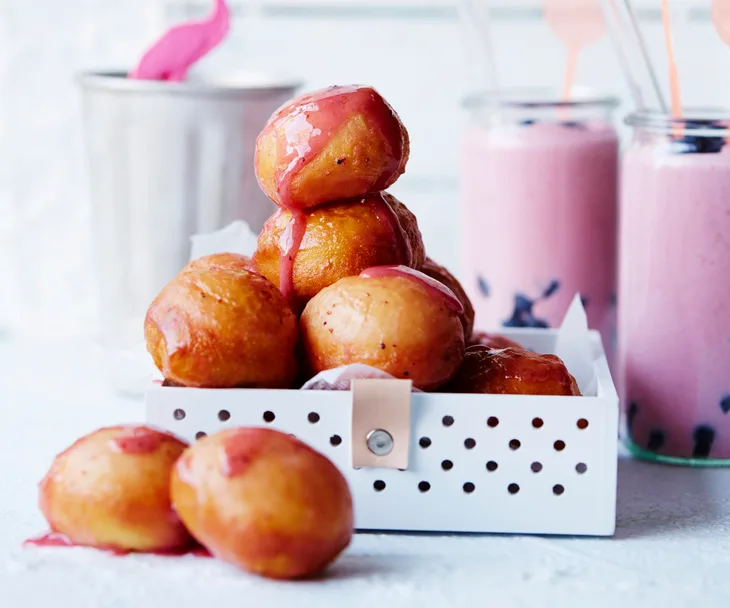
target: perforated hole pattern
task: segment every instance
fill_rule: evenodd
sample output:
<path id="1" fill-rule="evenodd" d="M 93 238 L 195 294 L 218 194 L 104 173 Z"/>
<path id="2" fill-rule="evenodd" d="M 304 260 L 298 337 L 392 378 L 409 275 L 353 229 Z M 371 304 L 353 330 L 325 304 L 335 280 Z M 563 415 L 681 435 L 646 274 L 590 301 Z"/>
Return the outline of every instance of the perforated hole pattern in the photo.
<path id="1" fill-rule="evenodd" d="M 404 471 L 379 468 L 352 469 L 350 458 L 350 412 L 345 408 L 314 399 L 296 408 L 281 406 L 274 400 L 238 404 L 228 401 L 210 405 L 200 394 L 201 402 L 192 407 L 169 403 L 163 420 L 148 420 L 191 440 L 234 426 L 257 426 L 275 428 L 294 435 L 326 455 L 346 474 L 357 505 L 367 504 L 364 515 L 362 505 L 355 510 L 365 522 L 359 522 L 357 527 L 377 529 L 419 529 L 491 531 L 484 523 L 483 513 L 503 510 L 516 520 L 522 512 L 541 510 L 542 500 L 574 511 L 576 517 L 591 509 L 596 473 L 590 474 L 592 466 L 602 466 L 599 427 L 591 416 L 572 414 L 572 420 L 554 421 L 552 413 L 524 414 L 517 419 L 506 409 L 492 415 L 487 412 L 455 408 L 450 412 L 427 407 L 421 415 L 414 415 L 408 469 Z M 453 512 L 449 524 L 430 523 L 426 516 L 430 513 Z M 467 503 L 460 507 L 459 498 L 479 506 L 481 513 L 469 514 Z M 566 523 L 560 533 L 571 533 Z M 571 520 L 564 511 L 559 519 Z M 550 533 L 549 529 L 535 529 L 539 533 Z M 386 521 L 381 521 L 384 513 L 390 513 Z M 313 391 L 310 397 L 320 397 Z"/>
<path id="2" fill-rule="evenodd" d="M 174 420 L 179 421 L 186 419 L 186 412 L 179 408 L 174 410 L 173 415 Z M 265 422 L 270 423 L 275 421 L 277 415 L 268 409 L 262 416 Z M 422 494 L 430 491 L 432 485 L 427 481 L 422 481 L 417 485 Z M 427 449 L 433 444 L 429 437 L 422 437 L 419 441 L 420 448 Z M 445 471 L 450 471 L 455 466 L 452 460 L 447 459 L 442 461 L 441 468 Z M 476 442 L 473 438 L 469 437 L 464 440 L 464 447 L 469 450 L 476 448 Z M 321 417 L 317 412 L 310 412 L 307 418 L 310 423 L 314 424 L 320 421 Z M 330 437 L 330 445 L 337 448 L 342 442 L 342 438 L 335 434 Z M 218 417 L 220 421 L 228 421 L 232 415 L 226 410 L 219 410 Z M 377 479 L 373 484 L 374 489 L 379 492 L 386 488 L 386 482 Z M 530 466 L 533 473 L 540 473 L 543 469 L 543 465 L 535 460 Z M 563 494 L 565 490 L 564 486 L 560 484 L 555 484 L 552 489 L 553 493 L 558 496 Z M 509 448 L 514 451 L 518 450 L 521 446 L 520 440 L 513 439 L 509 441 Z M 588 428 L 589 422 L 581 417 L 576 423 L 577 428 L 581 430 Z M 489 461 L 486 466 L 488 472 L 494 472 L 500 467 L 496 461 Z M 517 494 L 520 489 L 518 484 L 510 483 L 507 487 L 509 494 Z M 450 427 L 455 423 L 453 416 L 446 416 L 442 420 L 443 426 Z M 540 418 L 533 418 L 532 423 L 533 428 L 538 429 L 542 428 L 545 422 Z M 563 451 L 566 446 L 564 441 L 558 440 L 552 445 L 556 451 Z M 576 472 L 580 474 L 586 473 L 587 465 L 581 462 L 575 465 Z M 475 491 L 475 484 L 468 482 L 463 485 L 464 492 L 471 493 Z M 498 421 L 495 417 L 489 417 L 486 424 L 491 428 L 496 428 Z M 198 439 L 206 436 L 206 432 L 200 431 L 194 436 Z"/>

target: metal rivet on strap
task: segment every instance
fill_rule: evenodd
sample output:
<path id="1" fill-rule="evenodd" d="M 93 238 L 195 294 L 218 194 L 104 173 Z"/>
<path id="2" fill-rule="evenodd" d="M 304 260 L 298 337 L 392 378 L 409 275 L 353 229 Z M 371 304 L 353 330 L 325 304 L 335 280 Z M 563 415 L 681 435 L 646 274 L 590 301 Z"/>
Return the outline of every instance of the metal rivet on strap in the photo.
<path id="1" fill-rule="evenodd" d="M 393 437 L 387 431 L 380 429 L 374 429 L 369 432 L 367 436 L 367 444 L 370 451 L 377 456 L 384 456 L 388 454 L 393 450 L 394 444 Z"/>

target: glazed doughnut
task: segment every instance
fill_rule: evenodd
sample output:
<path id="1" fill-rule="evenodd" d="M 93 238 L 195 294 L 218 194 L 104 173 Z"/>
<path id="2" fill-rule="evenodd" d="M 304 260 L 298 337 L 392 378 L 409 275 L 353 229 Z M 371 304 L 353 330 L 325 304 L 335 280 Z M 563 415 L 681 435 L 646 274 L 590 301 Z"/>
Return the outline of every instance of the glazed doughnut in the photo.
<path id="1" fill-rule="evenodd" d="M 294 309 L 300 311 L 312 297 L 341 278 L 357 275 L 368 267 L 384 265 L 404 265 L 418 268 L 423 264 L 425 257 L 423 242 L 415 217 L 401 202 L 388 193 L 376 193 L 354 200 L 330 204 L 303 212 L 291 212 L 281 209 L 268 220 L 259 237 L 253 260 L 257 270 L 273 283 L 280 286 L 281 291 L 291 302 Z"/>
<path id="2" fill-rule="evenodd" d="M 255 574 L 278 579 L 300 578 L 320 572 L 349 545 L 353 532 L 353 504 L 347 482 L 337 468 L 324 456 L 293 437 L 270 429 L 256 428 L 240 428 L 227 430 L 201 439 L 185 453 L 176 466 L 172 477 L 171 494 L 176 511 L 195 538 L 215 556 Z"/>
<path id="3" fill-rule="evenodd" d="M 161 291 L 148 310 L 145 322 L 147 348 L 165 379 L 181 386 L 203 388 L 289 388 L 297 373 L 296 348 L 298 337 L 296 317 L 277 288 L 261 275 L 245 269 L 210 266 L 206 269 L 183 271 Z"/>
<path id="4" fill-rule="evenodd" d="M 415 387 L 425 390 L 434 390 L 448 381 L 458 370 L 464 354 L 464 334 L 460 317 L 464 310 L 456 296 L 444 285 L 417 271 L 406 267 L 379 267 L 365 270 L 360 276 L 344 278 L 322 291 L 309 302 L 300 320 L 303 344 L 308 366 L 313 373 L 354 363 L 369 365 L 399 378 L 412 380 Z"/>
<path id="5" fill-rule="evenodd" d="M 332 87 L 297 97 L 286 104 L 273 115 L 257 139 L 255 155 L 255 170 L 261 188 L 277 205 L 290 209 L 307 209 L 324 203 L 363 196 L 368 193 L 385 190 L 404 173 L 409 154 L 409 136 L 397 114 L 378 92 L 371 87 L 354 85 Z"/>
<path id="6" fill-rule="evenodd" d="M 191 544 L 192 540 L 172 508 L 170 500 L 170 477 L 174 464 L 186 448 L 186 444 L 171 435 L 142 426 L 128 427 L 121 426 L 101 429 L 80 439 L 57 457 L 40 485 L 39 501 L 40 509 L 54 532 L 64 535 L 74 544 L 118 551 L 158 552 L 179 550 Z"/>
<path id="7" fill-rule="evenodd" d="M 464 311 L 461 317 L 465 338 L 467 342 L 471 339 L 474 325 L 475 311 L 469 298 L 459 281 L 444 267 L 438 264 L 428 257 L 420 270 L 425 274 L 436 280 L 441 282 L 453 292 L 462 304 Z"/>
<path id="8" fill-rule="evenodd" d="M 481 344 L 467 349 L 462 365 L 457 375 L 444 390 L 445 392 L 462 393 L 514 394 L 539 395 L 579 396 L 580 392 L 575 379 L 569 372 L 560 358 L 554 355 L 533 353 L 521 348 L 492 349 Z"/>
<path id="9" fill-rule="evenodd" d="M 523 347 L 516 342 L 499 334 L 480 331 L 481 332 L 475 332 L 467 343 L 467 346 L 483 345 L 493 349 L 515 348 L 519 349 Z"/>
<path id="10" fill-rule="evenodd" d="M 251 271 L 255 271 L 254 265 L 250 257 L 233 253 L 218 253 L 199 258 L 190 262 L 183 268 L 181 272 L 187 272 L 201 270 L 206 270 L 210 268 L 225 269 L 235 269 Z"/>

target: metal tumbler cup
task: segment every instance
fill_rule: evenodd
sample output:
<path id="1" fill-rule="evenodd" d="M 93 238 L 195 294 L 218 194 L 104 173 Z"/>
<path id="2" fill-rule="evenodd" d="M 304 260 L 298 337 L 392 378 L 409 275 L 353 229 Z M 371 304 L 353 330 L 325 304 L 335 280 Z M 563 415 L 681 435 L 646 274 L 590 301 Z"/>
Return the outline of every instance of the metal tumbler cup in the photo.
<path id="1" fill-rule="evenodd" d="M 258 188 L 253 166 L 255 139 L 271 114 L 295 93 L 298 82 L 247 78 L 241 75 L 174 83 L 128 79 L 124 73 L 84 73 L 79 76 L 83 99 L 92 209 L 92 227 L 98 298 L 98 336 L 104 353 L 108 379 L 118 391 L 138 394 L 149 380 L 148 361 L 144 358 L 143 321 L 147 307 L 162 287 L 176 275 L 189 259 L 191 235 L 218 230 L 236 220 L 246 220 L 256 232 L 276 208 Z"/>

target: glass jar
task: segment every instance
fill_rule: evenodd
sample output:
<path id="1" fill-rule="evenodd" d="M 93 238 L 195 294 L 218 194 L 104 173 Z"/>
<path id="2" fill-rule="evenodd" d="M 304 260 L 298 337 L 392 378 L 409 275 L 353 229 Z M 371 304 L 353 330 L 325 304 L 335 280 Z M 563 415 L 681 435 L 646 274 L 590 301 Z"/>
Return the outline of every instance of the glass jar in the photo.
<path id="1" fill-rule="evenodd" d="M 560 325 L 569 305 L 578 292 L 583 299 L 590 327 L 601 330 L 610 361 L 615 337 L 618 138 L 610 122 L 617 100 L 584 92 L 567 103 L 538 91 L 520 91 L 499 96 L 486 94 L 469 98 L 465 103 L 471 118 L 464 138 L 461 171 L 461 206 L 465 283 L 476 310 L 478 328 L 517 327 L 552 327 Z"/>
<path id="2" fill-rule="evenodd" d="M 634 113 L 626 121 L 634 130 L 633 143 L 623 159 L 620 242 L 619 335 L 619 384 L 625 416 L 625 432 L 629 447 L 638 456 L 665 462 L 698 465 L 730 465 L 730 145 L 730 114 L 704 111 L 689 113 L 686 119 L 674 119 L 658 113 Z"/>

